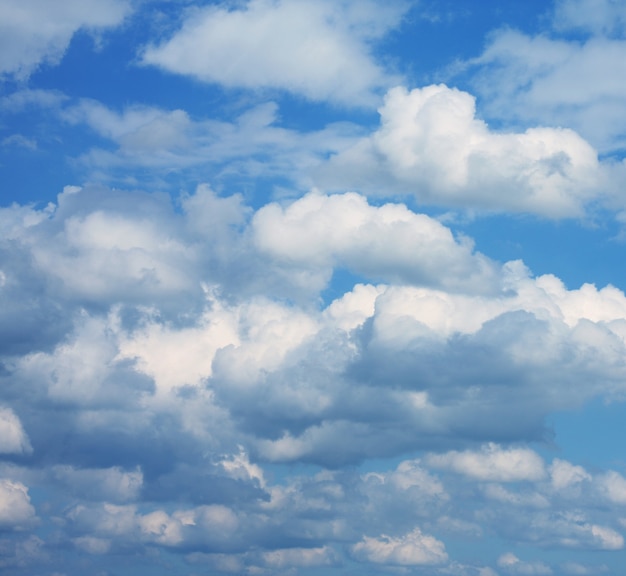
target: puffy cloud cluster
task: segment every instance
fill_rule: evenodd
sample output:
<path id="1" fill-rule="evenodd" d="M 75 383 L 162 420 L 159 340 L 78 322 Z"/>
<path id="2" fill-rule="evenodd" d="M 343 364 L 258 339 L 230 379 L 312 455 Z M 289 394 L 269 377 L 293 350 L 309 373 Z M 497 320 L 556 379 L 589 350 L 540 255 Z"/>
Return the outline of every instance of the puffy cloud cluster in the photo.
<path id="1" fill-rule="evenodd" d="M 103 555 L 140 554 L 153 547 L 219 573 L 254 571 L 273 573 L 365 563 L 395 568 L 429 566 L 450 574 L 490 574 L 491 567 L 460 564 L 452 555 L 455 538 L 478 539 L 496 534 L 510 542 L 582 550 L 622 550 L 624 545 L 620 517 L 607 511 L 626 502 L 626 481 L 620 471 L 591 471 L 559 457 L 548 463 L 523 442 L 546 439 L 545 417 L 552 411 L 579 406 L 593 397 L 623 398 L 626 298 L 617 288 L 588 285 L 570 291 L 554 276 L 533 277 L 521 262 L 497 263 L 480 254 L 441 223 L 399 204 L 371 205 L 359 194 L 326 195 L 316 190 L 296 200 L 249 208 L 239 196 L 220 197 L 204 185 L 174 207 L 168 197 L 86 187 L 65 189 L 55 204 L 42 210 L 16 205 L 2 210 L 2 310 L 35 310 L 40 332 L 2 355 L 2 468 L 3 528 L 25 546 L 39 522 L 56 522 L 58 542 L 93 560 Z M 503 573 L 546 573 L 557 568 L 504 555 L 497 565 Z M 362 280 L 324 302 L 322 294 L 339 268 Z M 54 495 L 41 511 L 28 494 L 44 487 Z M 386 470 L 366 468 L 373 458 L 403 458 Z M 299 474 L 297 465 L 312 465 L 317 473 Z M 44 561 L 33 551 L 31 565 Z M 405 454 L 427 451 L 420 459 Z"/>
<path id="2" fill-rule="evenodd" d="M 523 130 L 494 130 L 477 115 L 474 95 L 442 84 L 411 89 L 401 86 L 388 90 L 379 109 L 380 125 L 368 134 L 362 127 L 350 122 L 331 122 L 318 129 L 300 130 L 282 125 L 278 106 L 274 101 L 252 106 L 226 118 L 194 116 L 183 110 L 144 105 L 127 105 L 119 110 L 90 99 L 72 100 L 53 92 L 22 90 L 6 98 L 5 107 L 12 110 L 35 106 L 54 109 L 61 126 L 82 129 L 105 140 L 84 151 L 75 160 L 94 180 L 107 184 L 127 182 L 129 168 L 134 169 L 145 186 L 163 189 L 173 174 L 185 174 L 185 179 L 195 181 L 209 179 L 230 186 L 244 184 L 251 187 L 280 178 L 297 186 L 337 192 L 353 189 L 376 198 L 406 196 L 428 205 L 449 207 L 480 213 L 528 213 L 555 219 L 584 216 L 598 206 L 612 206 L 620 192 L 619 183 L 625 168 L 618 162 L 598 159 L 597 150 L 576 132 L 539 118 L 544 125 Z"/>
<path id="3" fill-rule="evenodd" d="M 623 135 L 623 8 L 610 0 L 559 0 L 552 15 L 552 35 L 529 35 L 509 29 L 492 34 L 483 54 L 469 63 L 486 107 L 478 112 L 472 94 L 442 84 L 406 89 L 375 49 L 409 12 L 409 2 L 274 0 L 186 4 L 171 32 L 142 42 L 139 74 L 174 73 L 227 89 L 247 89 L 241 101 L 205 117 L 206 101 L 194 111 L 158 98 L 136 105 L 131 97 L 111 103 L 24 85 L 0 99 L 5 116 L 41 113 L 68 131 L 99 137 L 76 153 L 73 166 L 103 185 L 69 186 L 48 206 L 17 203 L 0 208 L 0 569 L 8 574 L 31 573 L 127 573 L 132 563 L 155 575 L 175 572 L 285 576 L 353 572 L 472 576 L 599 574 L 610 570 L 600 562 L 624 551 L 626 479 L 619 461 L 604 469 L 560 453 L 554 458 L 549 416 L 597 400 L 622 401 L 626 392 L 626 295 L 614 286 L 569 288 L 553 274 L 534 276 L 521 261 L 495 262 L 442 221 L 399 203 L 403 195 L 423 204 L 482 212 L 514 212 L 552 218 L 579 217 L 611 201 L 622 167 L 597 155 L 620 147 Z M 76 31 L 96 32 L 119 25 L 139 4 L 118 0 L 60 4 L 0 1 L 0 74 L 23 81 L 43 63 L 59 63 Z M 35 154 L 42 145 L 34 131 L 3 136 L 2 149 Z M 241 189 L 243 194 L 217 194 L 206 183 L 176 195 L 125 189 L 142 183 L 150 191 L 178 177 L 177 191 L 212 179 L 222 190 Z M 297 127 L 278 113 L 313 101 L 318 117 Z M 367 116 L 378 103 L 380 120 L 323 123 L 354 106 Z M 157 3 L 153 25 L 175 4 Z M 480 560 L 467 549 L 490 542 Z M 270 181 L 273 194 L 263 200 L 257 190 Z M 507 120 L 494 129 L 482 116 Z M 589 565 L 586 550 L 603 559 Z M 261 102 L 269 89 L 278 102 Z"/>
<path id="4" fill-rule="evenodd" d="M 329 165 L 321 169 L 321 181 L 356 187 L 370 193 L 400 192 L 413 195 L 423 203 L 468 207 L 488 211 L 529 212 L 551 217 L 575 216 L 582 214 L 586 202 L 596 197 L 605 177 L 598 162 L 595 150 L 574 131 L 560 128 L 532 128 L 521 133 L 492 131 L 476 114 L 474 97 L 467 93 L 444 85 L 434 85 L 409 91 L 401 86 L 388 91 L 380 110 L 381 126 L 373 134 L 356 142 L 354 146 L 334 156 Z"/>
<path id="5" fill-rule="evenodd" d="M 35 517 L 35 510 L 31 503 L 27 487 L 24 484 L 6 479 L 0 479 L 0 527 L 3 529 L 18 529 L 26 527 L 34 521 Z"/>
<path id="6" fill-rule="evenodd" d="M 378 538 L 365 537 L 362 541 L 353 546 L 352 551 L 356 558 L 365 560 L 379 564 L 404 565 L 424 565 L 444 563 L 448 558 L 443 543 L 430 536 L 423 535 L 419 529 L 415 529 L 414 531 L 400 538 L 391 538 L 384 535 Z"/>

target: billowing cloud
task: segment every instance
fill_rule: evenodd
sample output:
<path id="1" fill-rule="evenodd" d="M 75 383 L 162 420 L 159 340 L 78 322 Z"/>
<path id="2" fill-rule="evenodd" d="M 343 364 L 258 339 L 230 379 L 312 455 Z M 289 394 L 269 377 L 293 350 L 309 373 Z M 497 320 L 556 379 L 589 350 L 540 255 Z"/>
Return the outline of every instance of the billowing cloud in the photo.
<path id="1" fill-rule="evenodd" d="M 0 479 L 0 528 L 23 528 L 33 523 L 35 519 L 35 510 L 31 503 L 29 495 L 28 489 L 24 484 L 6 479 Z"/>
<path id="2" fill-rule="evenodd" d="M 616 285 L 593 284 L 578 255 L 614 235 L 612 207 L 623 186 L 619 58 L 624 27 L 622 6 L 608 0 L 558 0 L 542 18 L 531 21 L 531 5 L 499 3 L 493 18 L 524 11 L 524 34 L 512 25 L 487 37 L 482 57 L 460 52 L 464 86 L 477 86 L 476 95 L 442 84 L 399 86 L 401 73 L 421 83 L 445 77 L 428 66 L 461 44 L 447 40 L 445 30 L 478 30 L 477 11 L 437 13 L 444 3 L 302 0 L 70 2 L 54 8 L 34 0 L 0 2 L 9 45 L 0 58 L 2 179 L 7 201 L 0 209 L 0 571 L 4 574 L 196 573 L 286 576 L 349 573 L 422 573 L 459 576 L 619 573 L 626 523 L 626 478 L 606 438 L 596 438 L 592 419 L 605 401 L 617 412 L 626 395 L 626 300 L 614 242 L 595 262 Z M 583 420 L 593 453 L 564 439 L 556 413 Z M 116 26 L 112 42 L 96 42 L 95 50 L 75 50 L 56 68 L 68 48 Z M 594 217 L 583 238 L 575 220 L 559 224 L 548 220 Z"/>
<path id="3" fill-rule="evenodd" d="M 357 559 L 370 561 L 379 564 L 384 564 L 410 566 L 428 565 L 444 563 L 448 557 L 443 543 L 431 536 L 424 534 L 417 528 L 411 532 L 399 538 L 393 538 L 385 535 L 375 538 L 364 536 L 362 541 L 352 546 L 352 553 Z"/>
<path id="4" fill-rule="evenodd" d="M 551 482 L 556 490 L 562 490 L 570 487 L 579 485 L 581 483 L 592 479 L 591 475 L 582 467 L 573 465 L 565 460 L 555 459 L 550 468 Z"/>
<path id="5" fill-rule="evenodd" d="M 444 454 L 428 456 L 428 463 L 432 466 L 438 468 L 446 468 L 479 480 L 484 480 L 505 482 L 541 479 L 545 474 L 543 461 L 536 453 L 529 449 L 517 449 L 501 450 L 498 446 L 488 445 L 479 452 L 451 452 Z"/>
<path id="6" fill-rule="evenodd" d="M 402 2 L 393 2 L 384 6 L 373 1 L 357 2 L 346 0 L 341 2 L 300 0 L 251 0 L 238 7 L 216 5 L 190 10 L 180 30 L 163 43 L 147 46 L 141 58 L 144 64 L 156 65 L 172 72 L 189 75 L 204 81 L 218 83 L 228 87 L 263 88 L 276 88 L 289 91 L 313 100 L 328 100 L 350 105 L 372 104 L 375 90 L 390 84 L 390 76 L 372 58 L 370 45 L 398 23 L 407 5 Z"/>
<path id="7" fill-rule="evenodd" d="M 41 63 L 57 63 L 63 56 L 74 34 L 79 30 L 95 31 L 120 24 L 131 11 L 131 3 L 127 0 L 66 0 L 62 4 L 49 2 L 45 0 L 8 0 L 0 3 L 0 73 L 26 77 Z"/>
<path id="8" fill-rule="evenodd" d="M 604 182 L 596 153 L 590 145 L 572 130 L 557 128 L 532 128 L 521 133 L 492 131 L 476 114 L 474 96 L 441 84 L 410 90 L 403 87 L 394 88 L 388 92 L 380 110 L 381 124 L 378 130 L 332 158 L 319 172 L 320 181 L 330 186 L 353 186 L 374 195 L 400 193 L 412 195 L 424 203 L 497 211 L 529 212 L 551 217 L 575 216 L 582 214 L 584 204 L 598 194 L 596 188 Z"/>
<path id="9" fill-rule="evenodd" d="M 245 110 L 233 119 L 193 117 L 182 109 L 171 110 L 144 105 L 130 105 L 120 110 L 110 108 L 97 101 L 84 99 L 64 106 L 57 105 L 58 114 L 62 121 L 72 126 L 85 126 L 114 145 L 115 149 L 111 150 L 110 146 L 96 147 L 83 151 L 77 161 L 92 173 L 98 181 L 112 181 L 122 176 L 129 167 L 149 169 L 150 184 L 162 184 L 162 179 L 172 172 L 198 173 L 205 179 L 209 173 L 215 180 L 242 179 L 246 181 L 280 177 L 309 187 L 312 181 L 311 171 L 331 153 L 336 153 L 350 146 L 362 131 L 357 125 L 346 122 L 332 123 L 320 129 L 302 132 L 281 125 L 279 108 L 275 102 L 266 102 Z"/>
<path id="10" fill-rule="evenodd" d="M 5 229 L 13 247 L 26 254 L 32 285 L 64 311 L 67 327 L 52 344 L 38 345 L 7 363 L 14 384 L 55 405 L 69 405 L 78 410 L 77 421 L 68 420 L 69 429 L 95 431 L 107 423 L 128 432 L 146 427 L 165 409 L 175 430 L 188 436 L 196 451 L 202 438 L 231 451 L 240 443 L 258 457 L 276 462 L 304 460 L 331 465 L 396 454 L 411 448 L 444 449 L 460 439 L 477 444 L 543 438 L 545 416 L 553 409 L 566 409 L 599 395 L 612 398 L 622 394 L 625 296 L 613 287 L 567 290 L 555 276 L 532 277 L 521 263 L 498 264 L 473 251 L 470 242 L 457 240 L 443 224 L 394 203 L 375 208 L 358 194 L 326 195 L 316 192 L 283 206 L 272 202 L 253 213 L 238 197 L 219 198 L 205 186 L 182 200 L 182 210 L 175 212 L 168 199 L 113 192 L 100 197 L 96 189 L 67 189 L 57 205 L 41 211 L 9 209 Z M 530 450 L 486 445 L 484 450 L 433 455 L 431 464 L 496 481 L 537 479 L 547 474 L 540 458 Z M 316 302 L 335 271 L 343 267 L 366 281 L 320 308 Z M 36 453 L 54 439 L 41 436 L 41 426 L 33 420 L 24 423 Z M 147 451 L 146 461 L 112 462 L 101 468 L 146 469 L 155 453 Z M 20 283 L 19 267 L 9 259 L 5 274 L 8 282 Z M 82 414 L 82 409 L 115 409 L 100 420 Z M 16 290 L 5 295 L 18 310 L 27 294 Z M 553 469 L 555 488 L 567 486 L 566 470 Z M 273 298 L 278 286 L 284 295 L 298 296 L 292 303 Z M 83 459 L 70 464 L 91 469 L 99 467 Z M 548 376 L 553 383 L 549 394 L 541 383 Z M 246 270 L 234 270 L 230 264 L 233 258 Z M 202 418 L 202 410 L 214 414 L 212 422 Z M 368 284 L 368 277 L 390 284 Z M 59 329 L 54 316 L 46 321 Z"/>
<path id="11" fill-rule="evenodd" d="M 11 409 L 4 407 L 0 407 L 0 454 L 19 454 L 31 452 L 32 450 L 27 434 L 25 432 L 19 419 Z"/>
<path id="12" fill-rule="evenodd" d="M 301 270 L 309 276 L 322 275 L 316 283 L 323 286 L 335 267 L 346 267 L 360 275 L 381 280 L 423 285 L 441 285 L 453 289 L 490 291 L 498 280 L 493 264 L 481 255 L 472 253 L 472 244 L 457 241 L 447 228 L 432 218 L 412 212 L 402 205 L 390 204 L 379 207 L 370 206 L 362 195 L 352 193 L 330 196 L 314 192 L 294 202 L 285 209 L 273 203 L 258 211 L 252 221 L 254 241 L 260 250 L 289 268 L 291 275 Z"/>

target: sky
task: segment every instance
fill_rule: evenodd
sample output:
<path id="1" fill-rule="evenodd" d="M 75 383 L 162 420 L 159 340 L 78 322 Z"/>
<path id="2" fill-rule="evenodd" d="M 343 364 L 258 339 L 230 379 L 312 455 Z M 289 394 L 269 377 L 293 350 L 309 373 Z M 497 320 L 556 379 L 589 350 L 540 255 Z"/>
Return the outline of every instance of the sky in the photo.
<path id="1" fill-rule="evenodd" d="M 626 268 L 626 0 L 0 0 L 0 570 L 4 575 L 55 576 L 275 576 L 480 576 L 620 574 L 626 562 Z"/>

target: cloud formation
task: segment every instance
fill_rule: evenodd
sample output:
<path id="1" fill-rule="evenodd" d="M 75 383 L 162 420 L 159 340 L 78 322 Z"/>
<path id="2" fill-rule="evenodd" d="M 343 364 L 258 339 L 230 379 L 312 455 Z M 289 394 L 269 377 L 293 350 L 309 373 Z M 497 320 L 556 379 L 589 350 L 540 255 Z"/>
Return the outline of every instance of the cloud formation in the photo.
<path id="1" fill-rule="evenodd" d="M 624 32 L 625 13 L 621 3 L 608 1 L 564 0 L 557 3 L 551 29 L 548 33 L 532 35 L 513 29 L 503 29 L 494 33 L 482 54 L 469 62 L 478 69 L 472 80 L 472 86 L 485 102 L 487 113 L 492 117 L 520 124 L 530 121 L 556 127 L 569 125 L 602 152 L 609 153 L 624 147 L 624 85 L 617 80 L 624 74 L 625 51 Z M 584 37 L 572 39 L 567 33 L 573 32 L 582 33 Z"/>
<path id="2" fill-rule="evenodd" d="M 300 0 L 250 0 L 243 5 L 235 7 L 209 6 L 190 10 L 180 30 L 164 42 L 147 46 L 142 55 L 142 64 L 159 66 L 168 71 L 192 76 L 203 81 L 218 83 L 226 87 L 267 88 L 286 90 L 313 100 L 327 100 L 345 105 L 372 105 L 376 90 L 389 85 L 392 78 L 372 57 L 371 44 L 397 25 L 408 5 L 403 2 L 393 2 L 383 6 L 375 2 L 344 0 L 340 2 Z"/>
<path id="3" fill-rule="evenodd" d="M 68 0 L 60 4 L 48 2 L 44 0 L 6 0 L 0 4 L 0 74 L 27 78 L 41 63 L 56 64 L 61 60 L 74 34 L 80 30 L 85 30 L 92 33 L 120 24 L 131 11 L 131 3 L 127 0 Z"/>
<path id="4" fill-rule="evenodd" d="M 320 181 L 329 185 L 354 186 L 369 194 L 391 194 L 399 192 L 415 196 L 419 201 L 429 204 L 464 207 L 487 211 L 527 212 L 555 218 L 581 215 L 587 202 L 596 196 L 604 178 L 594 149 L 576 133 L 568 129 L 546 128 L 531 128 L 522 133 L 491 131 L 485 122 L 476 117 L 474 96 L 441 84 L 410 90 L 400 86 L 387 92 L 383 106 L 379 109 L 381 126 L 373 134 L 356 142 L 354 146 L 334 156 L 327 167 L 321 168 Z"/>
<path id="5" fill-rule="evenodd" d="M 462 52 L 462 88 L 402 80 L 445 77 L 446 61 L 485 21 L 444 3 L 378 2 L 287 0 L 68 3 L 52 13 L 47 3 L 0 1 L 14 42 L 5 53 L 0 111 L 0 174 L 6 201 L 0 207 L 0 572 L 8 574 L 235 574 L 284 576 L 376 573 L 484 576 L 617 573 L 626 548 L 626 471 L 619 457 L 619 422 L 626 391 L 626 302 L 620 265 L 619 197 L 622 184 L 620 86 L 600 62 L 604 53 L 617 60 L 624 30 L 621 5 L 607 0 L 558 0 L 540 19 L 532 5 L 486 0 L 485 11 L 512 23 L 481 40 L 483 56 Z M 74 35 L 106 31 L 111 41 L 62 60 Z M 589 131 L 587 123 L 596 112 L 604 119 Z"/>

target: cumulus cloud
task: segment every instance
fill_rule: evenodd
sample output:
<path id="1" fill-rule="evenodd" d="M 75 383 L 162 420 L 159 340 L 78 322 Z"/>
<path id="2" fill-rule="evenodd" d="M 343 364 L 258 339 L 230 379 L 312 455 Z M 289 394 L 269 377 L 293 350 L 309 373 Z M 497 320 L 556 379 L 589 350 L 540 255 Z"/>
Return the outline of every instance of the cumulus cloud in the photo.
<path id="1" fill-rule="evenodd" d="M 620 37 L 592 36 L 582 42 L 540 35 L 532 36 L 510 29 L 504 29 L 493 35 L 484 52 L 470 63 L 478 68 L 472 86 L 485 102 L 485 112 L 492 117 L 523 124 L 539 122 L 547 126 L 570 126 L 602 152 L 618 150 L 624 147 L 624 85 L 617 80 L 625 73 L 626 42 Z M 609 4 L 615 7 L 609 10 L 623 10 L 618 3 L 600 2 L 563 2 L 560 23 L 592 28 L 621 27 L 619 19 L 609 22 L 602 13 Z M 570 16 L 575 13 L 576 17 L 573 21 Z"/>
<path id="2" fill-rule="evenodd" d="M 346 572 L 432 573 L 465 576 L 603 572 L 602 561 L 617 563 L 624 546 L 626 483 L 622 473 L 574 456 L 543 460 L 555 442 L 549 414 L 582 407 L 591 400 L 624 400 L 626 388 L 626 295 L 615 286 L 569 286 L 551 273 L 535 277 L 522 261 L 496 262 L 455 231 L 456 219 L 419 213 L 419 204 L 557 218 L 585 215 L 609 198 L 622 167 L 602 158 L 579 133 L 540 118 L 541 102 L 516 116 L 515 108 L 546 74 L 560 86 L 574 61 L 588 78 L 602 50 L 619 52 L 623 25 L 620 6 L 603 1 L 557 1 L 550 35 L 531 37 L 509 30 L 490 35 L 485 53 L 469 69 L 502 78 L 516 89 L 512 108 L 490 127 L 498 102 L 443 85 L 402 88 L 385 56 L 388 46 L 406 46 L 409 19 L 422 17 L 423 5 L 413 2 L 258 0 L 235 2 L 69 2 L 52 14 L 47 3 L 0 1 L 7 25 L 14 43 L 0 58 L 8 89 L 27 77 L 32 86 L 0 97 L 5 129 L 0 148 L 17 158 L 46 156 L 54 137 L 55 180 L 75 169 L 97 183 L 66 187 L 50 204 L 15 203 L 0 209 L 0 572 L 74 574 L 141 570 L 160 575 L 176 566 L 183 571 L 259 575 Z M 78 30 L 93 34 L 120 24 L 133 6 L 145 11 L 126 31 L 141 35 L 140 70 L 119 72 L 124 98 L 101 93 L 95 72 L 83 94 L 54 92 L 54 70 L 33 74 L 39 65 L 58 62 Z M 165 70 L 189 77 L 175 83 L 203 82 L 177 102 L 167 83 L 153 88 Z M 620 89 L 605 79 L 569 97 L 588 106 L 600 94 L 620 95 Z M 97 56 L 107 63 L 138 48 L 121 35 Z M 61 168 L 58 163 L 71 136 L 73 158 Z M 93 62 L 85 52 L 61 71 Z M 38 36 L 28 23 L 35 12 L 43 26 Z M 518 65 L 527 85 L 507 77 Z M 567 565 L 547 564 L 548 558 L 573 558 Z M 64 91 L 78 87 L 63 76 Z"/>
<path id="3" fill-rule="evenodd" d="M 61 4 L 48 2 L 44 0 L 26 0 L 22 1 L 8 0 L 0 3 L 0 73 L 7 75 L 14 75 L 25 78 L 42 63 L 56 64 L 62 58 L 74 34 L 81 29 L 93 32 L 118 25 L 131 11 L 131 3 L 127 0 L 68 0 Z"/>
<path id="4" fill-rule="evenodd" d="M 544 464 L 540 456 L 531 450 L 526 448 L 512 449 L 503 449 L 493 444 L 489 444 L 479 452 L 451 452 L 444 454 L 432 454 L 428 456 L 428 463 L 432 466 L 439 468 L 449 469 L 479 480 L 506 482 L 537 480 L 543 478 L 545 474 Z"/>
<path id="5" fill-rule="evenodd" d="M 32 447 L 19 419 L 10 408 L 0 407 L 0 453 L 7 454 L 17 454 L 28 453 L 32 451 Z"/>
<path id="6" fill-rule="evenodd" d="M 341 2 L 300 0 L 251 0 L 238 7 L 214 5 L 190 10 L 180 30 L 164 42 L 146 47 L 142 56 L 143 64 L 160 66 L 166 70 L 230 87 L 259 88 L 275 88 L 292 92 L 312 100 L 328 100 L 349 105 L 372 104 L 376 90 L 391 83 L 390 76 L 376 63 L 371 54 L 371 44 L 397 25 L 407 6 L 405 2 L 393 2 L 384 6 L 373 1 L 357 2 L 346 0 Z"/>
<path id="7" fill-rule="evenodd" d="M 583 467 L 573 465 L 566 461 L 559 459 L 555 459 L 550 467 L 550 473 L 552 485 L 556 490 L 560 490 L 575 486 L 583 482 L 592 480 L 591 476 Z"/>
<path id="8" fill-rule="evenodd" d="M 23 483 L 5 479 L 0 479 L 0 526 L 3 528 L 16 529 L 25 528 L 32 524 L 35 517 L 35 510 L 31 503 L 27 487 Z"/>
<path id="9" fill-rule="evenodd" d="M 549 575 L 553 573 L 552 569 L 542 562 L 526 562 L 521 560 L 512 553 L 505 553 L 498 560 L 498 566 L 508 574 L 525 575 Z"/>
<path id="10" fill-rule="evenodd" d="M 114 181 L 118 178 L 125 178 L 126 170 L 130 167 L 149 169 L 150 185 L 159 185 L 168 174 L 185 172 L 186 179 L 195 174 L 204 179 L 210 173 L 215 180 L 243 179 L 247 182 L 276 177 L 285 178 L 304 186 L 311 186 L 311 171 L 330 154 L 347 148 L 362 131 L 358 126 L 349 122 L 331 123 L 318 130 L 300 131 L 282 126 L 278 105 L 274 102 L 264 102 L 245 110 L 231 119 L 192 116 L 182 109 L 166 109 L 143 105 L 129 105 L 120 110 L 110 108 L 95 100 L 83 99 L 57 106 L 59 116 L 64 123 L 74 126 L 85 126 L 114 145 L 114 149 L 96 146 L 82 152 L 76 160 L 100 181 Z"/>
<path id="11" fill-rule="evenodd" d="M 92 556 L 154 546 L 195 556 L 193 562 L 236 569 L 288 570 L 292 567 L 331 566 L 341 561 L 343 545 L 359 561 L 401 566 L 433 563 L 462 574 L 477 574 L 479 569 L 448 563 L 442 538 L 498 533 L 512 541 L 571 548 L 617 550 L 623 545 L 620 534 L 602 510 L 608 502 L 620 504 L 621 476 L 615 473 L 592 474 L 574 463 L 557 458 L 549 465 L 520 441 L 543 438 L 545 414 L 577 405 L 594 396 L 617 397 L 623 394 L 626 298 L 617 288 L 586 285 L 571 291 L 554 275 L 533 277 L 520 261 L 501 265 L 482 256 L 440 223 L 401 204 L 371 205 L 358 193 L 327 195 L 316 191 L 298 200 L 251 209 L 240 196 L 221 197 L 204 185 L 174 208 L 168 198 L 87 187 L 66 189 L 54 205 L 41 210 L 16 206 L 1 212 L 5 247 L 18 250 L 29 274 L 9 257 L 4 263 L 6 303 L 19 306 L 31 293 L 19 290 L 25 277 L 62 310 L 67 322 L 48 343 L 3 355 L 2 390 L 6 425 L 26 432 L 33 452 L 14 455 L 31 459 L 40 472 L 7 466 L 1 472 L 16 486 L 48 485 L 65 505 L 54 513 L 64 520 L 62 542 Z M 324 303 L 319 294 L 338 267 L 360 275 L 364 281 Z M 374 458 L 391 458 L 422 450 L 428 455 L 360 474 L 343 466 Z M 327 468 L 314 477 L 273 478 L 280 463 L 308 463 Z M 291 286 L 300 299 L 276 298 L 276 285 Z M 109 264 L 84 268 L 92 278 L 80 278 L 79 266 L 93 259 Z M 45 422 L 61 409 L 65 415 L 52 430 Z M 301 275 L 322 280 L 302 285 Z M 582 510 L 577 517 L 566 514 L 574 505 Z"/>
<path id="12" fill-rule="evenodd" d="M 355 558 L 380 564 L 400 565 L 407 566 L 432 565 L 444 563 L 448 557 L 443 543 L 431 536 L 424 534 L 417 528 L 402 537 L 395 538 L 384 535 L 377 538 L 364 536 L 362 540 L 352 547 L 352 552 Z"/>
<path id="13" fill-rule="evenodd" d="M 59 197 L 58 206 L 41 211 L 12 208 L 7 214 L 6 234 L 24 253 L 44 296 L 63 308 L 67 328 L 53 344 L 10 360 L 15 382 L 57 405 L 141 410 L 141 406 L 170 411 L 192 437 L 205 438 L 212 426 L 201 417 L 202 410 L 209 410 L 227 433 L 240 427 L 250 450 L 274 462 L 301 459 L 329 464 L 395 454 L 407 449 L 443 447 L 461 437 L 477 442 L 503 442 L 543 437 L 543 417 L 554 408 L 564 409 L 597 395 L 620 395 L 626 297 L 616 288 L 587 285 L 570 291 L 555 276 L 532 277 L 521 263 L 498 264 L 473 251 L 470 242 L 457 240 L 443 224 L 396 203 L 375 207 L 355 193 L 330 196 L 315 192 L 283 206 L 273 203 L 252 212 L 238 196 L 219 198 L 206 186 L 182 200 L 182 210 L 174 212 L 169 199 L 113 192 L 101 196 L 98 189 L 68 189 Z M 448 454 L 447 467 L 472 461 L 488 478 L 506 480 L 505 463 L 541 470 L 531 452 L 490 447 L 478 452 Z M 360 284 L 320 309 L 316 301 L 337 268 L 390 284 Z M 299 295 L 298 303 L 279 302 L 272 294 Z M 540 384 L 539 373 L 554 381 L 550 395 Z M 24 294 L 17 290 L 5 295 L 19 306 Z M 8 282 L 20 282 L 10 265 L 5 272 Z M 232 258 L 245 269 L 233 272 Z M 152 420 L 152 414 L 137 421 L 143 426 Z M 225 426 L 228 412 L 236 419 Z M 239 442 L 229 437 L 231 450 Z"/>
<path id="14" fill-rule="evenodd" d="M 412 212 L 402 205 L 392 204 L 376 207 L 369 205 L 363 196 L 353 193 L 329 196 L 313 191 L 284 208 L 276 204 L 267 205 L 257 212 L 252 221 L 254 240 L 259 249 L 285 265 L 293 275 L 294 266 L 308 272 L 306 279 L 322 286 L 329 278 L 334 267 L 346 267 L 360 275 L 384 281 L 426 285 L 441 285 L 450 289 L 490 291 L 497 279 L 493 264 L 480 254 L 473 254 L 471 244 L 457 241 L 447 228 L 432 218 Z"/>
<path id="15" fill-rule="evenodd" d="M 439 205 L 458 206 L 491 211 L 529 212 L 551 217 L 577 216 L 581 214 L 585 203 L 597 195 L 596 187 L 604 180 L 594 149 L 576 133 L 568 129 L 533 128 L 521 133 L 491 131 L 485 122 L 476 117 L 474 96 L 444 85 L 433 85 L 410 90 L 398 86 L 388 92 L 380 109 L 381 125 L 377 131 L 332 158 L 327 166 L 320 169 L 320 181 L 328 185 L 353 186 L 373 194 L 400 192 L 413 195 L 422 202 Z"/>

